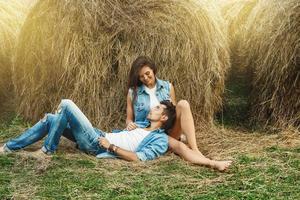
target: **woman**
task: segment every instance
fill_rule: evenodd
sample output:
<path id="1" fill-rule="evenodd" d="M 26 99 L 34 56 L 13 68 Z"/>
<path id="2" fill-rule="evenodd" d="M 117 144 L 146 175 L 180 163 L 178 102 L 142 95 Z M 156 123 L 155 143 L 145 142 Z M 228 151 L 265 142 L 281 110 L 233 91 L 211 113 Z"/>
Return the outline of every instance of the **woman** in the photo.
<path id="1" fill-rule="evenodd" d="M 132 64 L 129 76 L 128 83 L 127 108 L 126 129 L 131 130 L 140 127 L 145 127 L 149 123 L 146 117 L 151 108 L 159 104 L 160 101 L 167 100 L 171 100 L 174 105 L 176 105 L 176 119 L 175 124 L 169 134 L 168 141 L 169 139 L 169 147 L 172 151 L 191 163 L 208 166 L 216 169 L 220 171 L 226 170 L 230 165 L 232 161 L 217 161 L 206 158 L 199 150 L 196 142 L 194 121 L 189 104 L 186 100 L 181 100 L 176 104 L 175 91 L 173 85 L 167 81 L 160 80 L 156 77 L 157 69 L 155 63 L 149 58 L 145 56 L 139 56 Z M 178 140 L 182 131 L 186 136 L 189 147 Z"/>

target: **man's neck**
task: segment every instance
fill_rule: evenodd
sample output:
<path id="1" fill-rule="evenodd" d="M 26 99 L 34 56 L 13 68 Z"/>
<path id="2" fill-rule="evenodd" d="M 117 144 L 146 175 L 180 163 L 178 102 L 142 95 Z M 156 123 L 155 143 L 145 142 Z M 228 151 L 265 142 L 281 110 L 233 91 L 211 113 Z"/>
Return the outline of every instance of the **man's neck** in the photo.
<path id="1" fill-rule="evenodd" d="M 150 131 L 151 131 L 161 128 L 162 124 L 160 121 L 154 122 L 155 121 L 151 121 L 150 124 L 150 126 L 146 128 L 145 129 L 145 130 Z"/>

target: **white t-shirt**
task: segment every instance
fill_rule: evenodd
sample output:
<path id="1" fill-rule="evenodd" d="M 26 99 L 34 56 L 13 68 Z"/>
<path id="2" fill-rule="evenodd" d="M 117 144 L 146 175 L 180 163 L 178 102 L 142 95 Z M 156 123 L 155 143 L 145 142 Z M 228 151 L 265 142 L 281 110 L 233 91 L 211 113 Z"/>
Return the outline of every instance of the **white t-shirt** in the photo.
<path id="1" fill-rule="evenodd" d="M 155 87 L 151 88 L 151 89 L 145 86 L 145 91 L 149 94 L 150 98 L 150 109 L 160 104 L 160 103 L 157 98 L 156 93 L 156 84 Z"/>
<path id="2" fill-rule="evenodd" d="M 136 129 L 129 131 L 125 130 L 119 133 L 107 133 L 105 136 L 105 137 L 109 142 L 110 143 L 129 151 L 135 152 L 137 148 L 142 141 L 151 131 L 147 131 L 141 128 L 136 128 Z"/>

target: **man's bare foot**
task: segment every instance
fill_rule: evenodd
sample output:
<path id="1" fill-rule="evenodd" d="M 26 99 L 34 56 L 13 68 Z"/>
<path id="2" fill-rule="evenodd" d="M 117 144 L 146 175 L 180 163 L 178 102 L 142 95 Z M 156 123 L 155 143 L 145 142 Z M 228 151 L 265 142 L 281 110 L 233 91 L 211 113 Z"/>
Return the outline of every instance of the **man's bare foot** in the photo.
<path id="1" fill-rule="evenodd" d="M 2 155 L 7 154 L 13 152 L 9 150 L 6 146 L 7 145 L 4 145 L 0 147 L 0 155 Z"/>
<path id="2" fill-rule="evenodd" d="M 0 149 L 0 155 L 2 155 L 6 153 L 4 149 L 4 146 L 1 146 Z"/>
<path id="3" fill-rule="evenodd" d="M 232 163 L 232 161 L 215 161 L 215 163 L 213 167 L 219 171 L 222 172 L 226 171 Z"/>

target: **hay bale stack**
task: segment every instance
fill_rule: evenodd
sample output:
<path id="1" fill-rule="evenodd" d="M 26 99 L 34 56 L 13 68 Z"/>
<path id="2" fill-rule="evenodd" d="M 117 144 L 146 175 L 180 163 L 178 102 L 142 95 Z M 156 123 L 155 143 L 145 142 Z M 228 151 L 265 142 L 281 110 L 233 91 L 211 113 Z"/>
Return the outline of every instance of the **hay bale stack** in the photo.
<path id="1" fill-rule="evenodd" d="M 241 52 L 243 52 L 243 45 L 241 45 L 242 41 L 243 41 L 244 35 L 246 32 L 246 22 L 252 10 L 258 2 L 258 0 L 234 0 L 230 1 L 223 1 L 219 4 L 221 11 L 223 17 L 224 17 L 226 25 L 227 25 L 228 33 L 229 46 L 231 53 L 231 61 L 233 65 L 238 65 L 242 63 L 243 63 L 243 61 L 241 57 Z"/>
<path id="2" fill-rule="evenodd" d="M 0 0 L 0 112 L 1 112 L 7 109 L 8 104 L 12 103 L 11 99 L 13 95 L 13 87 L 11 75 L 12 71 L 12 60 L 14 49 L 18 34 L 26 15 L 27 10 L 25 5 L 21 3 L 21 2 L 17 0 L 13 0 L 9 1 Z"/>
<path id="3" fill-rule="evenodd" d="M 69 98 L 79 105 L 93 122 L 102 128 L 121 125 L 125 113 L 126 91 L 127 76 L 132 62 L 138 55 L 147 55 L 155 60 L 159 68 L 159 77 L 170 80 L 175 85 L 178 98 L 184 98 L 190 101 L 193 109 L 201 119 L 211 122 L 214 113 L 221 104 L 221 97 L 224 87 L 224 74 L 228 66 L 228 56 L 226 40 L 220 27 L 215 12 L 203 3 L 192 1 L 170 0 L 110 0 L 106 1 L 96 0 L 91 1 L 83 0 L 44 0 L 38 2 L 32 10 L 23 28 L 17 51 L 16 66 L 14 81 L 19 100 L 19 106 L 18 111 L 28 119 L 35 120 L 39 118 L 43 112 L 48 111 L 59 103 L 61 98 Z"/>
<path id="4" fill-rule="evenodd" d="M 258 3 L 249 16 L 246 26 L 247 32 L 245 36 L 243 44 L 245 50 L 242 55 L 247 55 L 245 66 L 250 67 L 254 69 L 252 100 L 252 112 L 253 120 L 262 122 L 266 125 L 273 124 L 279 127 L 292 125 L 300 128 L 300 58 L 300 4 L 298 0 L 289 0 L 285 1 L 275 0 L 263 0 Z"/>

